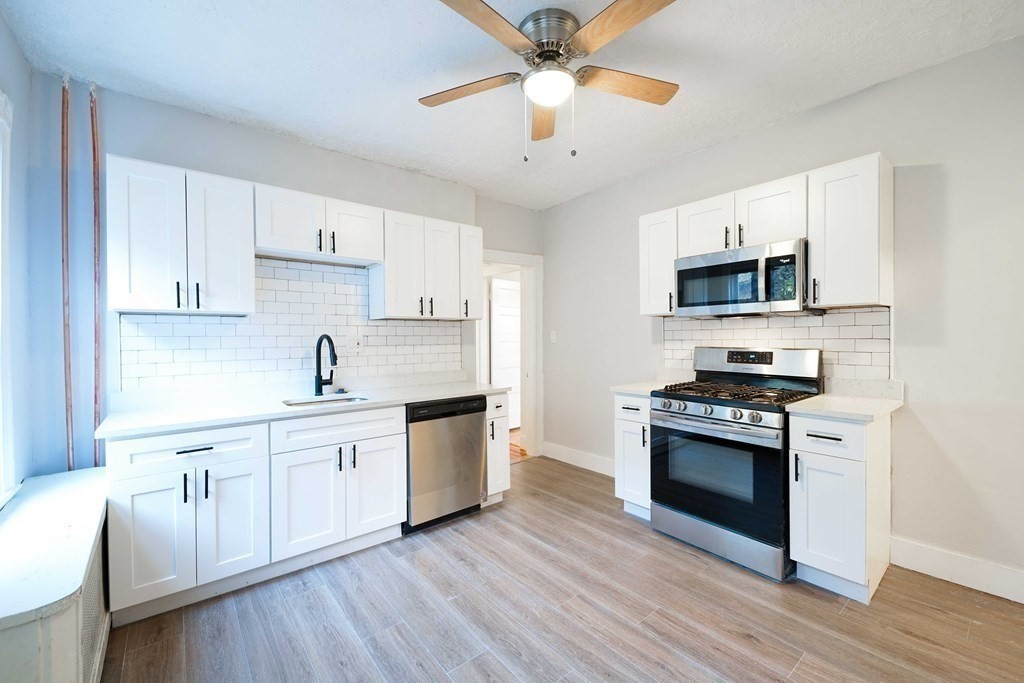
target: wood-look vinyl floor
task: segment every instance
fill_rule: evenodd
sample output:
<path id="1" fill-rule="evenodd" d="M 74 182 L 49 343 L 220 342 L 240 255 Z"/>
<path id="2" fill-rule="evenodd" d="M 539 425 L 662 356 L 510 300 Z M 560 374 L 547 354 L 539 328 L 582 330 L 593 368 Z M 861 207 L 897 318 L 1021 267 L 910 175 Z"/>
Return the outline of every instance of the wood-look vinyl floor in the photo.
<path id="1" fill-rule="evenodd" d="M 520 429 L 514 429 L 510 431 L 510 455 L 511 463 L 515 464 L 530 457 L 526 450 L 521 447 L 520 442 Z"/>
<path id="2" fill-rule="evenodd" d="M 307 680 L 401 681 L 778 680 L 809 681 L 908 680 L 1024 680 L 1024 606 L 892 566 L 869 608 L 800 582 L 779 585 L 662 535 L 622 511 L 610 478 L 538 456 L 516 465 L 504 503 L 428 531 L 112 631 L 103 676 L 104 681 L 270 681 Z"/>

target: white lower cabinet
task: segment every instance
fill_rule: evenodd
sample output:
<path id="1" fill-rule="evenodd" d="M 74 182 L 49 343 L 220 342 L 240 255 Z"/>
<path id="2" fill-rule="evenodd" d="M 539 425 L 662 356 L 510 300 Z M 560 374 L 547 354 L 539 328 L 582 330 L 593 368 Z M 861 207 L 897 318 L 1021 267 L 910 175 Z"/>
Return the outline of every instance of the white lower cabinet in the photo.
<path id="1" fill-rule="evenodd" d="M 333 445 L 279 454 L 271 456 L 271 543 L 272 561 L 278 561 L 346 540 L 347 531 L 345 523 L 346 507 L 346 491 L 344 463 L 346 455 L 344 445 Z"/>
<path id="2" fill-rule="evenodd" d="M 622 419 L 615 419 L 615 495 L 624 501 L 649 510 L 651 493 L 650 466 L 650 428 L 648 424 Z"/>
<path id="3" fill-rule="evenodd" d="M 352 443 L 349 447 L 350 455 L 346 494 L 346 528 L 348 537 L 352 538 L 404 522 L 407 518 L 406 488 L 407 484 L 407 451 L 405 433 Z"/>
<path id="4" fill-rule="evenodd" d="M 487 430 L 487 492 L 489 496 L 508 490 L 511 484 L 511 468 L 509 419 L 507 415 L 488 419 Z"/>
<path id="5" fill-rule="evenodd" d="M 213 465 L 197 470 L 196 513 L 196 572 L 197 584 L 202 584 L 265 565 L 270 562 L 269 521 L 269 459 L 265 457 Z"/>
<path id="6" fill-rule="evenodd" d="M 111 609 L 116 610 L 196 586 L 195 483 L 194 469 L 170 471 L 158 474 L 111 482 L 108 498 L 108 523 L 110 590 Z"/>

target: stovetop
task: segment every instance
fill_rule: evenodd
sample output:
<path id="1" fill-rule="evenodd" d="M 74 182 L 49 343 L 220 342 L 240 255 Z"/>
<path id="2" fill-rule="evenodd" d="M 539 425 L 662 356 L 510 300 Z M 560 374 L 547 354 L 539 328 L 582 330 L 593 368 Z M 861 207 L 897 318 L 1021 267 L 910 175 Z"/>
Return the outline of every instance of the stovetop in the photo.
<path id="1" fill-rule="evenodd" d="M 810 392 L 792 389 L 701 381 L 687 382 L 667 385 L 661 390 L 651 392 L 654 396 L 677 399 L 720 399 L 724 401 L 741 402 L 772 406 L 781 406 L 813 396 Z"/>

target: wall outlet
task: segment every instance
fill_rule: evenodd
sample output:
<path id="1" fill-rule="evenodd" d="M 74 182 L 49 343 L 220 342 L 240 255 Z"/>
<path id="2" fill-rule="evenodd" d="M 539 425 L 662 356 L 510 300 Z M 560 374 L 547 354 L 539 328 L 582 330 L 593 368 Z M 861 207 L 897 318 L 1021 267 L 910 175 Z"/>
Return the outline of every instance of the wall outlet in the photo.
<path id="1" fill-rule="evenodd" d="M 360 354 L 364 346 L 363 335 L 352 335 L 346 337 L 346 348 L 348 353 L 353 354 Z"/>
<path id="2" fill-rule="evenodd" d="M 553 344 L 557 343 L 557 331 L 551 329 L 550 334 L 550 342 Z"/>

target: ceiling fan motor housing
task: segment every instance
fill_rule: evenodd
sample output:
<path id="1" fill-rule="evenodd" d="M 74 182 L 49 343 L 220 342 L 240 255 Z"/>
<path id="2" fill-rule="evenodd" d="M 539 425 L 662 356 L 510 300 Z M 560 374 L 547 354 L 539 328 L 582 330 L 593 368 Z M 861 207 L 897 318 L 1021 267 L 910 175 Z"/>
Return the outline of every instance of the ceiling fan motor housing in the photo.
<path id="1" fill-rule="evenodd" d="M 519 25 L 519 30 L 537 46 L 537 53 L 527 58 L 527 63 L 534 66 L 544 61 L 554 60 L 563 65 L 579 55 L 568 51 L 568 41 L 580 28 L 579 22 L 575 16 L 567 11 L 555 8 L 549 8 L 536 11 L 525 17 Z"/>

